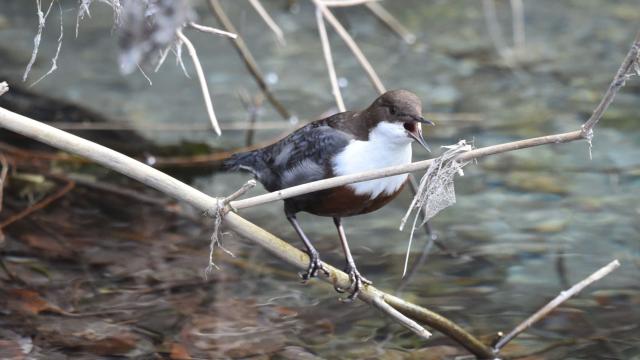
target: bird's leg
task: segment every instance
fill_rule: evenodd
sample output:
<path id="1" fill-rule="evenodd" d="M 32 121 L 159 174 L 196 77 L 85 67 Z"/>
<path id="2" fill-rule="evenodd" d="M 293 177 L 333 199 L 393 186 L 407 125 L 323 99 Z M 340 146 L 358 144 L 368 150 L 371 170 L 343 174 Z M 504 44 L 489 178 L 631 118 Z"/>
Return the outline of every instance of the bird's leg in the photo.
<path id="1" fill-rule="evenodd" d="M 353 301 L 358 295 L 363 284 L 371 284 L 372 282 L 362 276 L 357 269 L 348 245 L 345 232 L 341 222 L 341 218 L 337 217 L 333 217 L 335 226 L 336 225 L 345 255 L 346 261 L 346 267 L 345 271 L 349 276 L 351 283 L 347 289 L 351 294 L 343 301 Z M 345 290 L 335 286 L 333 287 L 339 292 L 345 292 Z"/>
<path id="2" fill-rule="evenodd" d="M 287 218 L 292 225 L 299 236 L 302 240 L 306 248 L 310 261 L 306 272 L 301 274 L 301 277 L 304 283 L 309 279 L 317 276 L 318 271 L 322 271 L 325 275 L 329 275 L 328 271 L 325 269 L 320 260 L 318 251 L 314 248 L 310 241 L 304 233 L 297 220 L 295 214 L 287 214 Z"/>

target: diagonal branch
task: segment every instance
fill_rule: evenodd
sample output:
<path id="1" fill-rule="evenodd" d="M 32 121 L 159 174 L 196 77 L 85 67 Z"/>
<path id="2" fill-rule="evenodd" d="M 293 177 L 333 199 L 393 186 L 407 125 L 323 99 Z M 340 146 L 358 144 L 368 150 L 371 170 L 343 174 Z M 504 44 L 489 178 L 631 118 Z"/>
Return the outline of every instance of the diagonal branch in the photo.
<path id="1" fill-rule="evenodd" d="M 620 266 L 620 262 L 618 260 L 614 260 L 567 290 L 562 292 L 556 297 L 535 313 L 521 323 L 508 334 L 499 340 L 494 347 L 494 351 L 497 353 L 508 343 L 521 333 L 546 316 L 561 304 L 580 292 L 585 288 L 595 282 L 606 276 Z"/>
<path id="2" fill-rule="evenodd" d="M 341 93 L 338 82 L 334 65 L 329 41 L 323 17 L 321 10 L 317 7 L 316 12 L 316 19 L 320 38 L 330 80 L 333 94 L 335 98 L 337 106 L 340 112 L 347 111 Z"/>
<path id="3" fill-rule="evenodd" d="M 583 136 L 590 136 L 593 128 L 599 121 L 606 110 L 613 100 L 616 94 L 625 83 L 628 78 L 630 72 L 634 68 L 634 64 L 638 64 L 640 52 L 640 32 L 638 32 L 633 44 L 628 52 L 609 87 L 607 91 L 589 119 L 587 121 L 582 127 Z"/>
<path id="4" fill-rule="evenodd" d="M 357 44 L 338 20 L 324 3 L 319 0 L 312 0 L 317 7 L 322 11 L 323 15 L 336 31 L 352 52 L 360 64 L 366 72 L 370 80 L 377 92 L 381 94 L 385 92 L 385 88 L 377 74 Z"/>
<path id="5" fill-rule="evenodd" d="M 213 108 L 212 102 L 205 76 L 195 48 L 191 42 L 183 33 L 181 29 L 177 29 L 176 33 L 180 41 L 186 45 L 188 52 L 192 59 L 201 88 L 202 93 L 209 118 L 216 134 L 219 136 L 221 135 L 221 130 Z"/>
<path id="6" fill-rule="evenodd" d="M 265 9 L 262 4 L 259 0 L 249 0 L 250 3 L 261 17 L 267 25 L 274 33 L 278 41 L 282 45 L 286 45 L 286 43 L 282 29 L 281 29 Z"/>
<path id="7" fill-rule="evenodd" d="M 254 78 L 258 86 L 265 95 L 267 99 L 278 112 L 285 120 L 289 120 L 292 116 L 282 103 L 274 96 L 264 78 L 252 54 L 241 36 L 231 40 L 231 41 L 244 63 L 248 70 Z M 220 4 L 219 0 L 209 0 L 208 2 L 212 12 L 224 29 L 231 33 L 238 34 L 238 32 Z"/>

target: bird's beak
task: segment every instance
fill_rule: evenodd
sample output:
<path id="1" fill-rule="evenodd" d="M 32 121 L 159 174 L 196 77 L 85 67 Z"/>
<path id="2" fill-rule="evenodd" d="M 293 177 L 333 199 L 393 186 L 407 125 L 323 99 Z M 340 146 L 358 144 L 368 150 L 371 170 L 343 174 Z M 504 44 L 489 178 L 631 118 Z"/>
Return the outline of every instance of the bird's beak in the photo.
<path id="1" fill-rule="evenodd" d="M 426 119 L 423 117 L 415 117 L 414 120 L 420 123 L 427 124 L 433 126 L 435 126 L 435 123 L 433 121 Z"/>
<path id="2" fill-rule="evenodd" d="M 417 123 L 414 129 L 414 131 L 408 133 L 414 139 L 429 152 L 431 152 L 430 148 L 424 139 L 423 135 L 422 130 L 421 124 L 426 124 L 434 126 L 436 125 L 430 120 L 428 120 L 422 117 L 416 117 L 414 118 Z"/>

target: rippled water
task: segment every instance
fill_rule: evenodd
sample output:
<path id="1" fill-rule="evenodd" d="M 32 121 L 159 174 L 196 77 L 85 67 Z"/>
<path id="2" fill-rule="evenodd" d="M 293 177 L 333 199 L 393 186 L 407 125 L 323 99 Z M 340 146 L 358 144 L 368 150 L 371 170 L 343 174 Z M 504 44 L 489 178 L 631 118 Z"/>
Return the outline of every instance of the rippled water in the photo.
<path id="1" fill-rule="evenodd" d="M 588 145 L 583 142 L 546 146 L 493 156 L 469 165 L 456 183 L 458 203 L 436 216 L 431 224 L 456 258 L 436 249 L 403 290 L 401 296 L 448 316 L 484 339 L 508 330 L 566 287 L 617 257 L 623 263 L 619 269 L 568 303 L 512 343 L 512 353 L 530 353 L 553 346 L 539 358 L 604 358 L 637 359 L 640 355 L 640 204 L 640 78 L 631 78 L 597 127 L 590 161 Z M 640 7 L 636 1 L 544 1 L 525 1 L 526 47 L 512 69 L 504 64 L 489 39 L 480 1 L 386 1 L 385 6 L 419 37 L 416 44 L 407 46 L 363 9 L 335 10 L 389 88 L 407 88 L 417 93 L 438 125 L 426 134 L 434 149 L 465 139 L 479 147 L 514 140 L 577 129 L 596 106 L 629 47 L 640 22 Z M 439 334 L 430 342 L 422 342 L 362 304 L 342 305 L 328 285 L 300 286 L 288 268 L 242 238 L 225 241 L 238 256 L 266 266 L 238 274 L 244 286 L 225 286 L 219 299 L 244 299 L 250 312 L 251 327 L 232 317 L 208 331 L 228 343 L 240 342 L 226 356 L 244 357 L 256 352 L 276 353 L 282 358 L 301 358 L 306 351 L 327 358 L 417 358 L 449 349 L 444 347 L 416 353 L 416 349 L 450 343 Z M 33 89 L 77 102 L 116 118 L 140 125 L 150 121 L 169 124 L 206 124 L 207 120 L 197 82 L 184 76 L 171 59 L 152 77 L 151 87 L 139 72 L 124 78 L 117 72 L 115 38 L 109 36 L 112 15 L 105 6 L 95 5 L 90 19 L 81 22 L 79 38 L 73 39 L 75 11 L 65 11 L 65 38 L 58 70 Z M 302 2 L 297 13 L 284 12 L 284 2 L 264 2 L 284 30 L 287 44 L 281 47 L 244 1 L 224 3 L 269 80 L 276 96 L 300 119 L 312 119 L 334 106 L 311 6 Z M 396 230 L 411 197 L 405 194 L 378 212 L 344 221 L 354 254 L 361 271 L 381 289 L 393 291 L 400 282 L 408 234 Z M 227 39 L 188 32 L 198 49 L 212 90 L 215 108 L 223 124 L 243 122 L 249 117 L 237 97 L 238 90 L 259 93 Z M 20 74 L 29 58 L 36 21 L 32 8 L 23 2 L 0 1 L 0 50 L 5 74 Z M 347 108 L 365 107 L 377 96 L 362 70 L 338 37 L 330 36 Z M 330 219 L 301 215 L 299 220 L 328 262 L 341 265 L 341 250 Z M 142 133 L 158 141 L 203 140 L 221 149 L 242 146 L 245 133 L 227 130 L 220 139 L 205 131 L 146 131 Z M 271 204 L 240 212 L 247 218 L 295 244 L 301 245 L 281 212 L 281 204 Z M 218 173 L 196 179 L 194 185 L 211 194 L 228 194 L 247 178 L 243 175 Z M 34 68 L 33 79 L 45 72 L 56 45 L 56 22 L 45 31 L 40 60 Z M 503 31 L 510 40 L 510 11 L 507 1 L 497 3 Z M 261 110 L 259 121 L 279 121 L 279 115 L 267 104 Z M 256 133 L 258 142 L 275 137 L 283 130 L 263 130 Z M 206 5 L 197 7 L 203 23 L 212 24 Z M 224 313 L 224 300 L 218 301 L 212 318 Z M 411 257 L 416 259 L 425 239 L 419 238 Z M 414 159 L 429 157 L 417 148 Z M 72 9 L 76 2 L 66 1 L 64 9 Z M 296 314 L 282 313 L 285 306 Z"/>

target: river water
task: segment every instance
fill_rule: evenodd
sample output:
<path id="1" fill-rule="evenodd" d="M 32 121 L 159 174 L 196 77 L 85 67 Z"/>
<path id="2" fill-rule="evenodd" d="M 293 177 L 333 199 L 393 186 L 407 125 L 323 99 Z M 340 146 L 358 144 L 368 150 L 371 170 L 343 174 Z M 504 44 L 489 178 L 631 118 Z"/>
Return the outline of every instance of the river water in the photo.
<path id="1" fill-rule="evenodd" d="M 405 284 L 401 276 L 409 233 L 396 230 L 411 198 L 407 192 L 379 212 L 344 220 L 358 268 L 379 288 L 393 292 L 403 283 L 400 296 L 446 315 L 488 342 L 499 331 L 508 331 L 561 291 L 616 258 L 623 266 L 567 303 L 510 345 L 510 354 L 544 353 L 529 358 L 580 359 L 640 359 L 640 118 L 640 78 L 630 78 L 596 128 L 592 150 L 586 142 L 551 145 L 491 156 L 466 166 L 464 177 L 456 177 L 457 203 L 436 216 L 431 224 L 450 253 L 434 248 L 424 264 Z M 417 36 L 416 44 L 406 45 L 362 7 L 334 11 L 359 44 L 387 88 L 407 88 L 417 93 L 437 126 L 425 130 L 435 156 L 442 152 L 441 147 L 465 139 L 477 147 L 578 129 L 598 103 L 631 44 L 640 23 L 640 5 L 635 1 L 524 1 L 526 39 L 524 47 L 501 58 L 490 38 L 481 1 L 383 1 L 383 5 Z M 238 256 L 265 267 L 228 268 L 244 286 L 223 286 L 213 305 L 211 316 L 223 316 L 226 301 L 242 301 L 250 309 L 251 325 L 232 318 L 192 341 L 197 345 L 212 339 L 238 345 L 193 351 L 205 357 L 246 357 L 261 354 L 283 358 L 380 358 L 384 359 L 433 358 L 465 354 L 439 333 L 430 341 L 420 341 L 363 304 L 341 304 L 328 285 L 308 286 L 298 284 L 291 269 L 244 240 L 230 235 L 224 244 Z M 216 148 L 229 149 L 244 145 L 244 131 L 224 130 L 221 138 L 203 128 L 208 121 L 191 62 L 184 56 L 190 78 L 185 77 L 171 55 L 159 72 L 147 71 L 153 86 L 138 71 L 124 78 L 117 70 L 117 39 L 110 34 L 112 15 L 107 5 L 93 4 L 91 16 L 80 22 L 79 35 L 75 38 L 75 1 L 63 1 L 64 38 L 57 70 L 31 90 L 76 102 L 118 120 L 126 120 L 148 138 L 164 144 L 201 140 Z M 284 1 L 263 1 L 284 32 L 287 46 L 282 46 L 246 2 L 224 1 L 225 7 L 249 46 L 274 93 L 301 122 L 335 110 L 311 5 L 303 1 L 289 12 Z M 249 117 L 237 95 L 240 90 L 255 96 L 259 91 L 226 38 L 190 31 L 186 34 L 196 44 L 222 126 L 245 123 Z M 0 50 L 3 72 L 19 79 L 31 54 L 37 20 L 32 2 L 1 0 L 0 5 Z M 331 45 L 347 108 L 360 110 L 377 97 L 364 72 L 339 37 L 329 29 Z M 328 263 L 342 264 L 340 244 L 330 219 L 300 215 L 301 224 Z M 241 211 L 241 215 L 294 244 L 302 246 L 282 213 L 282 205 L 278 203 Z M 45 30 L 38 59 L 27 83 L 46 73 L 55 52 L 59 18 L 54 6 Z M 248 178 L 244 174 L 215 173 L 194 179 L 193 184 L 211 195 L 229 194 Z M 256 141 L 267 141 L 296 126 L 295 120 L 283 120 L 266 101 L 259 111 L 258 121 L 284 128 L 256 131 Z M 499 24 L 510 52 L 513 45 L 509 2 L 497 1 Z M 148 123 L 199 128 L 195 131 L 164 131 L 148 129 Z M 205 4 L 196 5 L 202 24 L 215 25 Z M 419 233 L 410 257 L 416 259 L 426 239 Z M 206 263 L 207 242 L 202 243 L 202 253 L 192 261 Z M 415 147 L 414 161 L 432 156 Z M 295 309 L 294 315 L 276 309 Z"/>

